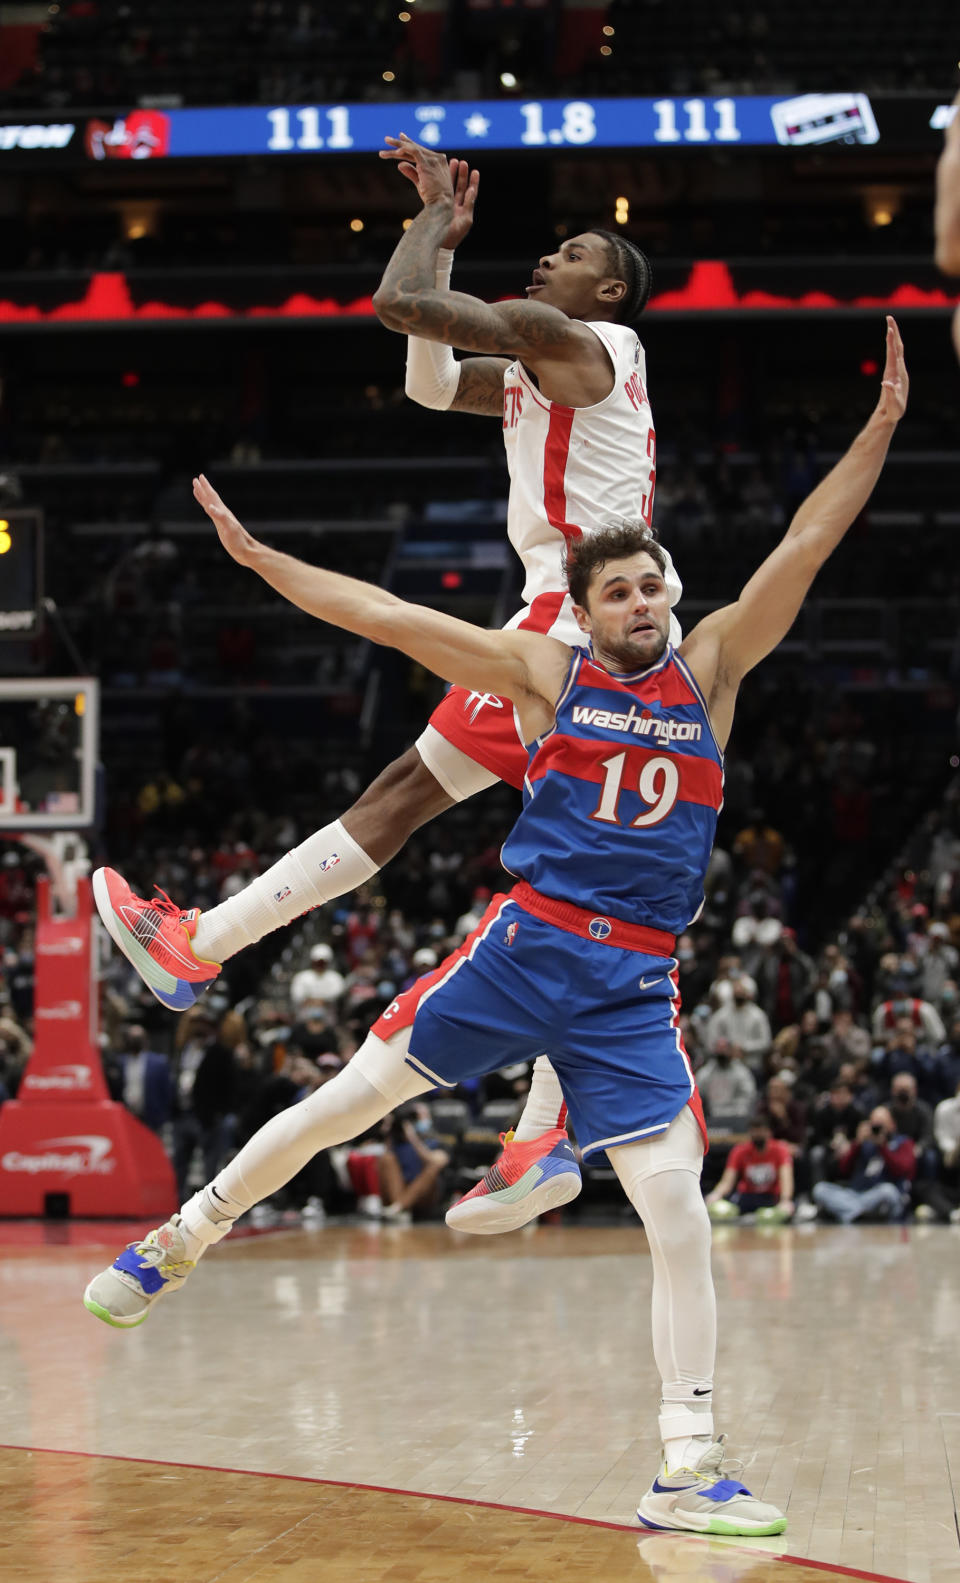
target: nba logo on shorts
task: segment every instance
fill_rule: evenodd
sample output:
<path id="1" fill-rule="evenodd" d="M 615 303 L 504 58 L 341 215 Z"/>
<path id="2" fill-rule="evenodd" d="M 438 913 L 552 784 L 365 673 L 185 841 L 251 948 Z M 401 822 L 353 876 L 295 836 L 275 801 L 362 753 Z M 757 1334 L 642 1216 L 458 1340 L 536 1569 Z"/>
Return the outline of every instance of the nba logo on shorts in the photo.
<path id="1" fill-rule="evenodd" d="M 512 945 L 519 929 L 519 924 L 515 921 L 508 924 L 505 932 L 504 943 L 508 946 Z"/>
<path id="2" fill-rule="evenodd" d="M 320 863 L 320 869 L 325 872 L 331 869 L 340 862 L 340 857 L 338 853 L 334 852 L 323 859 Z"/>
<path id="3" fill-rule="evenodd" d="M 600 917 L 595 917 L 590 922 L 588 926 L 588 932 L 592 938 L 599 941 L 607 939 L 610 935 L 612 931 L 612 927 L 610 923 L 606 918 Z"/>

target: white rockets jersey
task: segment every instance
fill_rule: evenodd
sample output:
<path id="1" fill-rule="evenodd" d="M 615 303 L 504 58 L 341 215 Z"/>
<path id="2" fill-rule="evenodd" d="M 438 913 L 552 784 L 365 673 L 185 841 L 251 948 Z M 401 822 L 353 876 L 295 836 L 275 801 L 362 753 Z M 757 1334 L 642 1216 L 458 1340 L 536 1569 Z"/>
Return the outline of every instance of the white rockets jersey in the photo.
<path id="1" fill-rule="evenodd" d="M 656 468 L 656 438 L 647 391 L 644 350 L 634 330 L 620 323 L 587 322 L 609 354 L 614 374 L 613 388 L 603 400 L 589 407 L 573 408 L 546 400 L 518 359 L 504 373 L 504 440 L 511 483 L 508 507 L 508 535 L 526 571 L 523 597 L 527 606 L 507 624 L 547 632 L 570 644 L 583 644 L 561 569 L 565 543 L 619 519 L 652 523 Z M 668 554 L 666 580 L 672 606 L 683 589 Z M 679 626 L 671 619 L 671 642 L 680 642 Z"/>

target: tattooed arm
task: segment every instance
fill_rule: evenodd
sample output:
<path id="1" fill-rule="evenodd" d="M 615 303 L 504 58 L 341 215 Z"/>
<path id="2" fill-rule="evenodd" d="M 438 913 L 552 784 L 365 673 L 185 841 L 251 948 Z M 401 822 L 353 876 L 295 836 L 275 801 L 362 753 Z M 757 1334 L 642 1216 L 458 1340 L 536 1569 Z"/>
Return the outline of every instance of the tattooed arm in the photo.
<path id="1" fill-rule="evenodd" d="M 539 362 L 565 362 L 596 350 L 595 337 L 583 325 L 549 305 L 525 300 L 488 304 L 464 293 L 439 291 L 435 287 L 436 257 L 449 229 L 454 207 L 453 187 L 447 158 L 401 137 L 384 157 L 402 159 L 401 168 L 416 163 L 418 188 L 425 206 L 398 243 L 372 302 L 383 325 L 398 332 L 440 342 L 469 352 L 521 356 L 534 370 Z"/>
<path id="2" fill-rule="evenodd" d="M 509 359 L 490 357 L 463 358 L 459 363 L 460 373 L 458 388 L 449 409 L 483 415 L 502 417 L 504 400 L 503 374 L 509 365 Z"/>

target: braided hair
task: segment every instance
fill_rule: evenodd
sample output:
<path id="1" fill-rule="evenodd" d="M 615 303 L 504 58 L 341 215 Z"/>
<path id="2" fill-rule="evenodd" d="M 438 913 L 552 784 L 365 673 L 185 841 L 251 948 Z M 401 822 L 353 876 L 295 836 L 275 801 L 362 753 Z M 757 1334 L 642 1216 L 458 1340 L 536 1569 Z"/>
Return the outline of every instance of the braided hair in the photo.
<path id="1" fill-rule="evenodd" d="M 590 234 L 600 237 L 606 245 L 608 267 L 615 278 L 624 280 L 627 289 L 624 296 L 617 305 L 616 322 L 631 324 L 640 316 L 648 301 L 652 285 L 652 270 L 649 260 L 639 247 L 620 234 L 603 229 L 591 228 Z"/>

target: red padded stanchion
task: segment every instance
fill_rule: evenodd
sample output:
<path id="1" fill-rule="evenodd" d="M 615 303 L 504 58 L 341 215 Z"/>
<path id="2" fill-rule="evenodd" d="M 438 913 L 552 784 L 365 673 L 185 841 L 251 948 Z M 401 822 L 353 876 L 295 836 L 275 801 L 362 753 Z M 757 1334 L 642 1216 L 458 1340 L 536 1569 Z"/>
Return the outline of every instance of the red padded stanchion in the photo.
<path id="1" fill-rule="evenodd" d="M 92 893 L 88 878 L 77 881 L 77 907 L 72 918 L 53 916 L 50 881 L 42 878 L 37 883 L 37 924 L 35 954 L 35 1045 L 16 1099 L 0 1106 L 0 1216 L 43 1215 L 51 1210 L 50 1195 L 58 1195 L 57 1209 L 75 1216 L 164 1217 L 177 1206 L 173 1169 L 159 1139 L 120 1104 L 109 1100 L 97 1043 L 98 1008 Z"/>

